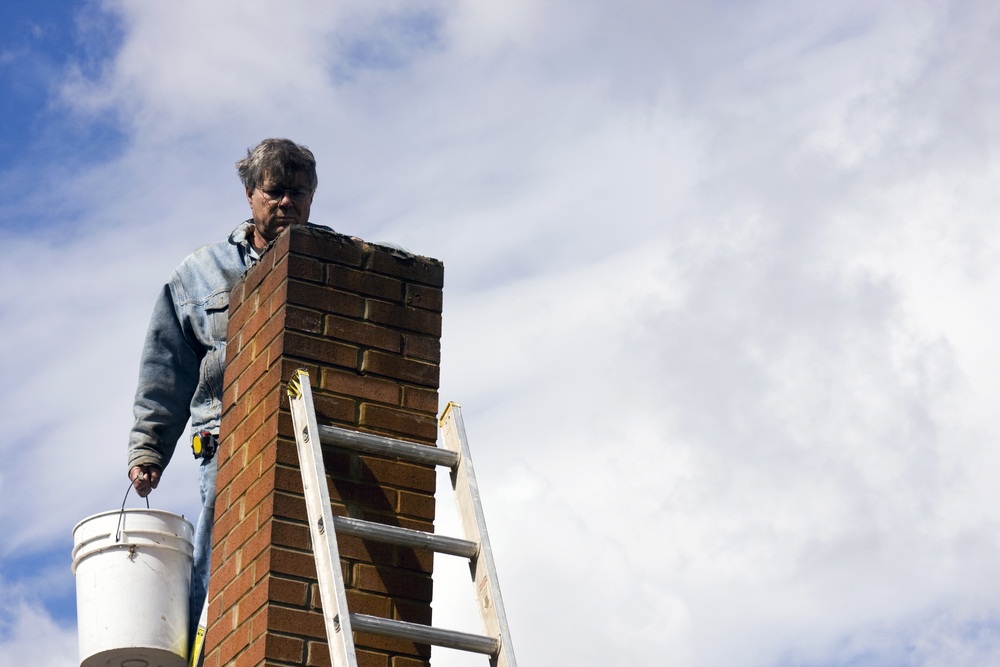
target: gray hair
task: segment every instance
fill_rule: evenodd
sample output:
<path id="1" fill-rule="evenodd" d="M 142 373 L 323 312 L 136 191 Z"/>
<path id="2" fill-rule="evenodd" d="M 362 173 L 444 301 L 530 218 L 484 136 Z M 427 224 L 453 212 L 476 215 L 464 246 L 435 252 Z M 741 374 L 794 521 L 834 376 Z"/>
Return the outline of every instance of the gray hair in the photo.
<path id="1" fill-rule="evenodd" d="M 311 188 L 314 192 L 318 183 L 315 157 L 309 149 L 287 139 L 270 138 L 262 141 L 255 147 L 248 150 L 246 156 L 236 162 L 238 173 L 246 189 L 251 191 L 260 186 L 268 175 L 280 183 L 289 180 L 295 173 L 304 172 L 309 178 Z"/>

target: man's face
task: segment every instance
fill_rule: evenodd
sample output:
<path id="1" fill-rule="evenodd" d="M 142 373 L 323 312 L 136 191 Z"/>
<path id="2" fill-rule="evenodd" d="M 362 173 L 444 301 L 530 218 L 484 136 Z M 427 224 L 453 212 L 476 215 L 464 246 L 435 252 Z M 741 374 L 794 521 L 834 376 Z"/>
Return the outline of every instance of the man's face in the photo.
<path id="1" fill-rule="evenodd" d="M 303 172 L 295 172 L 292 177 L 279 182 L 268 173 L 258 188 L 247 192 L 256 232 L 265 244 L 273 240 L 286 228 L 291 225 L 304 223 L 308 221 L 313 194 L 308 175 Z"/>

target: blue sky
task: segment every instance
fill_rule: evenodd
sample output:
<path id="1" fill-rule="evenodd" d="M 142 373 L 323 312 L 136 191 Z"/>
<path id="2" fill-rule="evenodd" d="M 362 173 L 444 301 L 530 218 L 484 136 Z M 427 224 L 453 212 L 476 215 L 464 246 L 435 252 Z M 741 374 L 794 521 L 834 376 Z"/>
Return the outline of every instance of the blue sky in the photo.
<path id="1" fill-rule="evenodd" d="M 462 402 L 518 654 L 523 664 L 779 667 L 1000 665 L 1000 417 L 998 182 L 1000 175 L 1000 7 L 986 0 L 673 2 L 548 0 L 286 3 L 224 2 L 100 2 L 21 2 L 7 9 L 0 41 L 2 87 L 0 259 L 0 424 L 0 664 L 67 665 L 77 660 L 71 532 L 77 521 L 119 505 L 125 488 L 125 449 L 139 350 L 155 293 L 173 268 L 192 248 L 222 238 L 249 213 L 232 163 L 261 138 L 286 135 L 311 147 L 320 161 L 313 220 L 371 241 L 391 241 L 446 263 L 441 400 Z M 192 461 L 181 454 L 170 465 L 152 504 L 190 516 L 196 512 Z M 441 558 L 435 614 L 441 623 L 476 630 L 462 603 L 461 567 Z"/>
<path id="2" fill-rule="evenodd" d="M 77 67 L 80 71 L 93 73 L 110 57 L 118 43 L 117 22 L 111 17 L 91 12 L 81 13 L 82 4 L 43 0 L 35 3 L 13 3 L 6 9 L 2 35 L 4 46 L 1 72 L 4 86 L 4 127 L 0 139 L 6 168 L 16 165 L 40 165 L 59 160 L 90 159 L 116 149 L 119 136 L 115 124 L 99 117 L 80 118 L 63 105 L 55 94 L 68 69 Z"/>

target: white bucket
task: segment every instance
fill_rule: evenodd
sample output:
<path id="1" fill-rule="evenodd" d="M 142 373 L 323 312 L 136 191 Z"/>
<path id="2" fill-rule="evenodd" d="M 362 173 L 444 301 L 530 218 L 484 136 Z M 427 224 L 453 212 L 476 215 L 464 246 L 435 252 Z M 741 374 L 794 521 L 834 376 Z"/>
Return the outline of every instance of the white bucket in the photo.
<path id="1" fill-rule="evenodd" d="M 83 520 L 74 528 L 73 571 L 76 577 L 79 653 L 82 667 L 183 667 L 187 664 L 190 585 L 193 527 L 184 517 L 169 512 L 145 509 L 103 512 Z"/>

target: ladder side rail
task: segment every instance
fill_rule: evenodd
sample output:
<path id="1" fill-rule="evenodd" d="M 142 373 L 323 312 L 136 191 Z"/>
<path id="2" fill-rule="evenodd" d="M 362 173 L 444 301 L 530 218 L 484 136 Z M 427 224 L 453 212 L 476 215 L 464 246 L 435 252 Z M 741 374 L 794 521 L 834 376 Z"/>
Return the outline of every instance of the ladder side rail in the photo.
<path id="1" fill-rule="evenodd" d="M 341 570 L 339 553 L 324 465 L 308 373 L 301 369 L 296 371 L 288 386 L 288 390 L 309 522 L 330 656 L 333 667 L 357 667 L 357 659 Z"/>
<path id="2" fill-rule="evenodd" d="M 408 462 L 450 467 L 454 467 L 457 462 L 457 456 L 455 452 L 435 447 L 328 425 L 319 425 L 318 432 L 323 443 L 342 447 L 366 453 L 400 459 Z"/>
<path id="3" fill-rule="evenodd" d="M 356 613 L 350 614 L 353 631 L 366 632 L 402 639 L 419 643 L 423 643 L 470 652 L 480 653 L 493 656 L 499 649 L 500 641 L 493 637 L 443 629 L 421 624 Z"/>
<path id="4" fill-rule="evenodd" d="M 479 553 L 469 561 L 485 633 L 499 639 L 499 650 L 491 658 L 491 667 L 516 667 L 516 663 L 486 525 L 480 496 L 459 404 L 450 401 L 440 419 L 440 423 L 444 447 L 458 454 L 458 464 L 452 469 L 451 480 L 466 539 L 480 544 Z"/>

